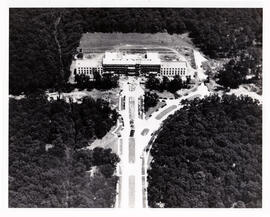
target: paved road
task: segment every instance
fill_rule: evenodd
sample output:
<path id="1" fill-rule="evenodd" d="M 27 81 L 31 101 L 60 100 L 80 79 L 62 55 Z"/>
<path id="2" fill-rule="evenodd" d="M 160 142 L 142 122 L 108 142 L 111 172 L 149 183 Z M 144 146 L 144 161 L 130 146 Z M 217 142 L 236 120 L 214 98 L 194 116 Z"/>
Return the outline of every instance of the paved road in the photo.
<path id="1" fill-rule="evenodd" d="M 144 92 L 139 85 L 139 80 L 133 77 L 130 77 L 121 84 L 122 90 L 121 94 L 119 98 L 120 99 L 119 106 L 125 109 L 120 110 L 120 113 L 123 118 L 124 126 L 123 130 L 121 131 L 122 141 L 122 151 L 118 153 L 121 159 L 118 170 L 122 172 L 121 175 L 121 182 L 118 186 L 118 191 L 119 195 L 117 199 L 117 203 L 116 206 L 125 208 L 142 207 L 142 188 L 140 156 L 139 155 L 140 153 L 136 143 L 136 137 L 138 129 L 136 127 L 136 123 L 138 118 L 138 104 L 139 98 L 143 96 Z M 135 130 L 134 136 L 130 135 L 131 128 Z M 120 100 L 125 100 L 125 106 L 123 106 L 123 101 Z M 131 119 L 132 123 L 133 126 L 131 126 Z"/>
<path id="2" fill-rule="evenodd" d="M 153 141 L 153 135 L 160 127 L 163 121 L 171 114 L 182 107 L 180 103 L 182 99 L 190 97 L 199 93 L 201 93 L 207 89 L 203 84 L 199 86 L 197 90 L 186 95 L 178 99 L 170 100 L 166 100 L 166 106 L 158 111 L 154 112 L 151 118 L 146 120 L 144 116 L 139 117 L 140 112 L 138 111 L 140 98 L 145 94 L 139 83 L 139 79 L 141 78 L 130 77 L 126 80 L 122 81 L 121 85 L 122 91 L 119 97 L 119 108 L 123 103 L 123 99 L 125 104 L 124 109 L 119 111 L 122 117 L 123 117 L 124 127 L 121 132 L 121 138 L 118 139 L 118 145 L 119 149 L 118 153 L 121 159 L 121 160 L 117 168 L 117 173 L 121 178 L 117 187 L 118 195 L 116 202 L 116 207 L 125 208 L 140 208 L 147 207 L 147 164 L 149 160 L 149 151 L 145 151 L 150 141 Z M 130 120 L 134 120 L 131 128 L 135 130 L 134 136 L 130 137 L 131 124 Z M 145 128 L 149 129 L 147 134 L 141 133 Z"/>

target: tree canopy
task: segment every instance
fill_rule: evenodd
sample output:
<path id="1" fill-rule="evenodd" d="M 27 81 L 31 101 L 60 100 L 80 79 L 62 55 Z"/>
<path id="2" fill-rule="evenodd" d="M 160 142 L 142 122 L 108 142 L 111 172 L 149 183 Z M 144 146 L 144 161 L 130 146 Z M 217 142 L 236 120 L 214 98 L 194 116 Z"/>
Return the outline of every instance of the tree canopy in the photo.
<path id="1" fill-rule="evenodd" d="M 155 107 L 157 104 L 159 100 L 159 98 L 157 94 L 155 93 L 149 92 L 145 92 L 144 97 L 144 108 L 146 113 L 148 111 L 150 107 Z"/>
<path id="2" fill-rule="evenodd" d="M 149 187 L 148 188 L 148 199 L 150 207 L 158 207 L 160 203 L 167 207 L 262 207 L 262 108 L 257 102 L 247 97 L 238 98 L 232 94 L 232 96 L 226 95 L 221 98 L 215 95 L 201 99 L 196 99 L 192 101 L 185 101 L 185 106 L 167 119 L 164 124 L 152 146 L 151 153 L 153 157 L 148 174 Z"/>
<path id="3" fill-rule="evenodd" d="M 257 50 L 253 48 L 251 48 L 244 51 L 239 52 L 237 57 L 233 58 L 227 63 L 224 65 L 223 69 L 220 70 L 216 76 L 218 80 L 217 81 L 218 83 L 226 88 L 238 88 L 239 85 L 246 83 L 257 81 L 259 80 L 261 83 L 261 78 L 262 68 L 261 70 L 262 57 L 261 53 Z M 248 74 L 249 75 L 253 75 L 253 79 L 247 79 Z M 260 82 L 259 85 L 261 85 Z"/>
<path id="4" fill-rule="evenodd" d="M 114 175 L 116 164 L 119 160 L 118 156 L 112 153 L 110 149 L 95 148 L 94 150 L 87 149 L 88 143 L 95 138 L 100 138 L 104 136 L 116 122 L 117 116 L 116 112 L 110 109 L 107 102 L 100 100 L 95 101 L 90 98 L 85 98 L 81 104 L 73 103 L 69 104 L 61 100 L 53 101 L 48 101 L 44 95 L 38 96 L 28 96 L 27 98 L 19 100 L 10 99 L 9 150 L 9 207 L 108 207 L 112 207 L 115 202 L 117 177 Z"/>
<path id="5" fill-rule="evenodd" d="M 169 91 L 172 93 L 174 93 L 179 90 L 187 87 L 187 82 L 183 82 L 179 75 L 176 75 L 171 81 L 167 76 L 163 76 L 162 80 L 154 76 L 150 76 L 147 80 L 145 84 L 145 87 L 150 90 L 157 90 L 162 92 L 165 90 Z"/>

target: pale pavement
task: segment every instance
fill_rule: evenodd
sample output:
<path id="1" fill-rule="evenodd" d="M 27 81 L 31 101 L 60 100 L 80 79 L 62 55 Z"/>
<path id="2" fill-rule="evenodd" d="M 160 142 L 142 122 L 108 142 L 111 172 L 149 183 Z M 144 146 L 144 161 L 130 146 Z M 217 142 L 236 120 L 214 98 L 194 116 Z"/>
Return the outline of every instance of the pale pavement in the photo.
<path id="1" fill-rule="evenodd" d="M 120 85 L 123 91 L 119 97 L 120 101 L 122 96 L 125 96 L 125 109 L 119 112 L 123 118 L 124 122 L 124 128 L 121 132 L 123 143 L 123 150 L 122 154 L 119 153 L 121 160 L 117 169 L 117 175 L 119 175 L 121 180 L 117 188 L 119 193 L 116 200 L 116 207 L 125 208 L 142 208 L 147 207 L 147 192 L 146 190 L 147 186 L 147 163 L 150 152 L 146 153 L 144 149 L 148 144 L 151 138 L 151 134 L 158 130 L 165 119 L 171 114 L 182 107 L 180 103 L 181 100 L 198 94 L 202 97 L 209 94 L 207 87 L 201 84 L 196 91 L 178 99 L 170 100 L 166 100 L 167 105 L 158 111 L 153 113 L 150 119 L 139 119 L 138 112 L 139 97 L 144 96 L 144 92 L 139 83 L 141 78 L 129 77 L 128 80 L 124 80 Z M 134 136 L 135 142 L 135 163 L 129 163 L 129 150 L 130 122 L 129 97 L 134 97 L 135 102 L 134 117 L 135 132 Z M 176 105 L 176 108 L 163 116 L 159 121 L 155 118 L 159 113 L 165 110 L 172 105 Z M 140 135 L 144 128 L 150 129 L 146 136 Z M 135 193 L 135 199 L 133 202 L 133 196 Z M 142 174 L 142 167 L 144 170 L 144 174 Z M 144 158 L 144 165 L 142 165 L 143 161 L 142 158 Z M 136 88 L 132 89 L 133 84 Z M 119 107 L 120 109 L 121 102 L 119 102 Z M 144 203 L 143 198 L 146 198 Z M 118 172 L 121 171 L 121 174 Z"/>

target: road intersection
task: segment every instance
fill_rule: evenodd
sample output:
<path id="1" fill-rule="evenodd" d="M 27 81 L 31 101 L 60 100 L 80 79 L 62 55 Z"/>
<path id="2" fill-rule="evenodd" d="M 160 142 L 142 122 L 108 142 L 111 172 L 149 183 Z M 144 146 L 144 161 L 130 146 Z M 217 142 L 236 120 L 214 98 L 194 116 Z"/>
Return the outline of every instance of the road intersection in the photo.
<path id="1" fill-rule="evenodd" d="M 196 91 L 192 91 L 187 95 L 177 99 L 167 99 L 166 102 L 167 105 L 158 111 L 154 112 L 150 118 L 146 120 L 144 115 L 138 115 L 142 113 L 143 104 L 141 105 L 144 94 L 144 91 L 140 84 L 140 78 L 136 77 L 129 77 L 120 81 L 120 85 L 121 89 L 119 99 L 119 112 L 123 120 L 124 127 L 120 133 L 122 135 L 118 139 L 118 153 L 121 160 L 117 167 L 117 174 L 119 178 L 117 189 L 118 194 L 116 199 L 116 203 L 115 207 L 122 208 L 147 208 L 147 173 L 150 149 L 155 137 L 155 133 L 161 126 L 163 121 L 171 114 L 182 107 L 181 100 L 200 94 L 201 97 L 209 94 L 207 87 L 203 84 L 199 85 Z M 134 131 L 134 135 L 130 134 L 133 129 Z M 124 107 L 121 100 L 124 100 Z"/>

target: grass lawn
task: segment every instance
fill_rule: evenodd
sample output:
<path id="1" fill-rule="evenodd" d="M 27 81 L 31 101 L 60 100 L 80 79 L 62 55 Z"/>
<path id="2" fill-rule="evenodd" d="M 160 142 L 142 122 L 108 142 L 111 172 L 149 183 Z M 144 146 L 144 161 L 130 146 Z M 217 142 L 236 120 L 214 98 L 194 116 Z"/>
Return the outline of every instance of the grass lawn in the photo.
<path id="1" fill-rule="evenodd" d="M 165 90 L 166 91 L 161 92 L 154 90 L 150 91 L 156 93 L 159 97 L 160 98 L 169 98 L 167 99 L 172 98 L 174 99 L 175 98 L 174 94 L 170 92 Z"/>
<path id="2" fill-rule="evenodd" d="M 135 177 L 134 175 L 130 175 L 129 178 L 129 208 L 134 208 L 135 204 Z"/>
<path id="3" fill-rule="evenodd" d="M 132 120 L 134 120 L 135 112 L 135 101 L 134 97 L 129 97 L 129 118 Z"/>
<path id="4" fill-rule="evenodd" d="M 156 110 L 161 108 L 161 107 L 167 103 L 160 101 L 158 101 L 157 105 L 154 107 L 150 107 L 146 113 L 145 116 L 146 119 L 148 119 L 152 113 L 156 111 Z"/>
<path id="5" fill-rule="evenodd" d="M 142 135 L 144 136 L 148 134 L 149 130 L 150 129 L 146 128 L 141 132 L 141 136 Z"/>
<path id="6" fill-rule="evenodd" d="M 149 152 L 149 156 L 147 160 L 147 170 L 150 169 L 151 169 L 151 168 L 150 164 L 153 158 L 151 154 Z"/>
<path id="7" fill-rule="evenodd" d="M 165 116 L 165 115 L 173 110 L 178 106 L 175 105 L 173 105 L 169 107 L 160 113 L 156 116 L 156 119 L 159 120 Z"/>
<path id="8" fill-rule="evenodd" d="M 135 141 L 134 137 L 130 137 L 129 140 L 129 161 L 130 163 L 134 163 L 135 161 Z"/>
<path id="9" fill-rule="evenodd" d="M 106 149 L 107 148 L 111 148 L 113 153 L 119 154 L 118 153 L 118 149 L 117 138 L 116 136 L 112 134 L 112 131 L 115 129 L 113 129 L 107 133 L 102 139 L 97 139 L 93 141 L 90 145 L 90 148 L 93 149 L 96 147 L 101 147 Z"/>
<path id="10" fill-rule="evenodd" d="M 194 98 L 198 98 L 202 96 L 200 94 L 196 94 L 186 99 L 190 101 L 196 99 Z"/>

